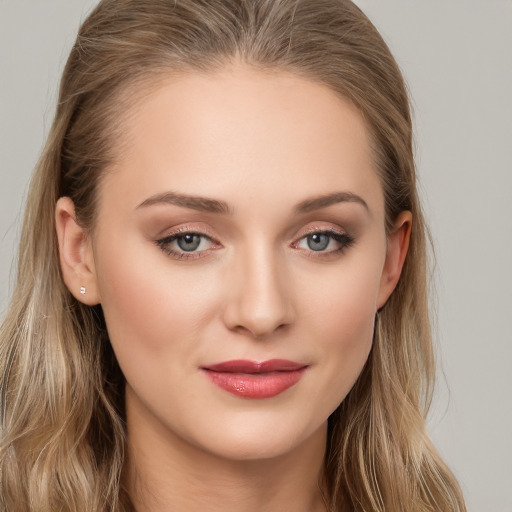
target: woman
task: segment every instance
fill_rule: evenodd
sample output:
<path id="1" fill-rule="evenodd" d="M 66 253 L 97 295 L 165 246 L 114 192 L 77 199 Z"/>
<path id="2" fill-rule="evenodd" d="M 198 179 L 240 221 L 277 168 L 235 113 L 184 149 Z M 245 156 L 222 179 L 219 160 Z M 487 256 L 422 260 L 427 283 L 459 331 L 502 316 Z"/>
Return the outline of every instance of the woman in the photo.
<path id="1" fill-rule="evenodd" d="M 336 0 L 144 0 L 103 0 L 83 24 L 64 71 L 56 116 L 46 147 L 31 184 L 20 251 L 17 285 L 1 332 L 2 416 L 1 472 L 3 508 L 10 511 L 172 511 L 177 510 L 412 511 L 465 511 L 458 485 L 425 434 L 424 418 L 429 404 L 434 369 L 426 297 L 425 227 L 416 191 L 409 106 L 401 72 L 374 27 L 352 2 Z"/>

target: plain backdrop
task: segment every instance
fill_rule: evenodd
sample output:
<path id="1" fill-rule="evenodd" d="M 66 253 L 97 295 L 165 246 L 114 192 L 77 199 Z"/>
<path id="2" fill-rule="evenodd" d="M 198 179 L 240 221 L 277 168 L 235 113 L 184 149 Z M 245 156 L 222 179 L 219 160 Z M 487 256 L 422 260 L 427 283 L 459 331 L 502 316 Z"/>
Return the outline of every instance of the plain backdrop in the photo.
<path id="1" fill-rule="evenodd" d="M 383 35 L 402 68 L 410 88 L 415 116 L 417 155 L 422 195 L 435 242 L 437 261 L 435 276 L 438 299 L 436 340 L 441 370 L 436 398 L 428 427 L 436 445 L 461 482 L 471 512 L 512 512 L 512 98 L 512 0 L 356 0 Z M 96 1 L 90 0 L 0 0 L 0 318 L 5 312 L 12 283 L 12 269 L 27 185 L 52 119 L 59 77 L 80 22 Z"/>

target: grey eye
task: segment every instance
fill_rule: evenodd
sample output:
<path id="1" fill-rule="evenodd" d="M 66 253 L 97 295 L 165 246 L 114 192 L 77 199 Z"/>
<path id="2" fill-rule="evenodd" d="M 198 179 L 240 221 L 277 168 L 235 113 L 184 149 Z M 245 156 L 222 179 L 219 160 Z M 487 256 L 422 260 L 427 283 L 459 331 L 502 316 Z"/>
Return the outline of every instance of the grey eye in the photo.
<path id="1" fill-rule="evenodd" d="M 307 236 L 307 244 L 310 249 L 314 251 L 321 251 L 325 250 L 328 246 L 331 238 L 329 235 L 322 233 L 315 233 Z"/>
<path id="2" fill-rule="evenodd" d="M 176 238 L 176 242 L 180 249 L 187 252 L 195 251 L 199 246 L 201 242 L 201 236 L 196 234 L 186 234 Z"/>

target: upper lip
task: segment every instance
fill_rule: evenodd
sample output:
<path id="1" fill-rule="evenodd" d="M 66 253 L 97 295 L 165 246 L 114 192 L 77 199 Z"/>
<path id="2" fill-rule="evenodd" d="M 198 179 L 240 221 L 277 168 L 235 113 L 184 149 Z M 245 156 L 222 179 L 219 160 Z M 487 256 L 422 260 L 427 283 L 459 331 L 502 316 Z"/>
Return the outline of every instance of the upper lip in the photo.
<path id="1" fill-rule="evenodd" d="M 231 360 L 208 365 L 201 368 L 212 371 L 230 373 L 240 373 L 255 374 L 282 371 L 294 371 L 304 368 L 309 365 L 283 359 L 273 359 L 264 361 L 240 360 Z"/>

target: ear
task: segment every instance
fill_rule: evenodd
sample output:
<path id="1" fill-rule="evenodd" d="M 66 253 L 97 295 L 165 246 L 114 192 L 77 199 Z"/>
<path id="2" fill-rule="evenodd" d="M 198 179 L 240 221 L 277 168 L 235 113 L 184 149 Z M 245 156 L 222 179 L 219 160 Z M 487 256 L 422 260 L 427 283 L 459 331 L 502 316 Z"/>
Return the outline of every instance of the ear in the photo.
<path id="1" fill-rule="evenodd" d="M 84 230 L 76 221 L 74 204 L 70 198 L 62 197 L 57 201 L 55 213 L 56 227 L 58 242 L 60 264 L 64 281 L 67 287 L 74 297 L 81 302 L 88 305 L 95 305 L 101 302 L 98 289 L 91 241 Z"/>
<path id="2" fill-rule="evenodd" d="M 387 236 L 387 251 L 380 286 L 377 304 L 377 310 L 383 307 L 398 283 L 408 250 L 412 223 L 412 214 L 408 211 L 404 211 L 399 214 L 395 223 L 394 230 Z"/>

